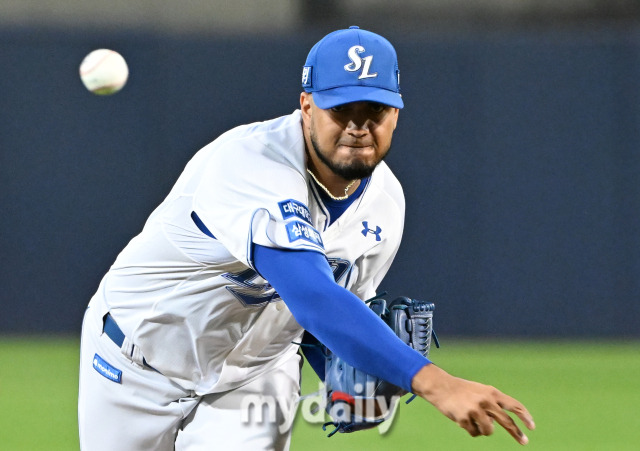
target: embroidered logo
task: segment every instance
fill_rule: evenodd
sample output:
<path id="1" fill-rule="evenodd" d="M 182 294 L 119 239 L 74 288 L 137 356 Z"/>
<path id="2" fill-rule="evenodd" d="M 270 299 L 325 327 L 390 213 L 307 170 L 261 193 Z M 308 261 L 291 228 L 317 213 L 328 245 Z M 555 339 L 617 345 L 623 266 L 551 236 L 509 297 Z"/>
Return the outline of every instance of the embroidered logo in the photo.
<path id="1" fill-rule="evenodd" d="M 375 230 L 369 228 L 368 221 L 362 221 L 362 224 L 364 228 L 361 233 L 366 237 L 369 233 L 374 234 L 376 237 L 376 241 L 381 241 L 381 237 L 380 234 L 382 230 L 378 225 Z"/>
<path id="2" fill-rule="evenodd" d="M 108 363 L 96 353 L 93 359 L 93 366 L 96 371 L 106 378 L 114 382 L 121 384 L 122 376 L 122 371 L 114 367 Z"/>
<path id="3" fill-rule="evenodd" d="M 297 240 L 302 239 L 320 247 L 324 248 L 322 239 L 320 233 L 315 229 L 311 226 L 302 222 L 298 221 L 293 221 L 286 224 L 286 228 L 288 235 L 289 241 L 293 242 Z"/>
<path id="4" fill-rule="evenodd" d="M 372 74 L 369 72 L 372 62 L 373 56 L 371 55 L 367 56 L 363 58 L 358 55 L 365 52 L 365 48 L 359 45 L 355 45 L 348 50 L 348 56 L 351 61 L 352 62 L 344 66 L 344 69 L 349 72 L 358 72 L 362 67 L 362 71 L 357 79 L 374 78 L 378 76 L 377 72 Z"/>
<path id="5" fill-rule="evenodd" d="M 283 219 L 287 219 L 294 216 L 307 222 L 310 223 L 312 222 L 311 214 L 307 206 L 300 202 L 292 199 L 279 202 L 278 205 L 281 211 Z"/>

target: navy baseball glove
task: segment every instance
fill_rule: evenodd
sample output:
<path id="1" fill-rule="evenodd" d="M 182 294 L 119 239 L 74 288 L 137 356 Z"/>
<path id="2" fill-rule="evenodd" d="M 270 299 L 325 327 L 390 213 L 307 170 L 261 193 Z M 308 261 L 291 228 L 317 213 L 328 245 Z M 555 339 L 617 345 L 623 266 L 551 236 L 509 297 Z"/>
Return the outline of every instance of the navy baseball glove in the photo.
<path id="1" fill-rule="evenodd" d="M 335 429 L 328 434 L 329 438 L 337 432 L 346 433 L 375 427 L 390 417 L 399 398 L 408 393 L 402 389 L 376 377 L 365 373 L 351 366 L 327 349 L 325 365 L 325 383 L 326 411 L 333 421 L 324 424 L 323 429 L 332 424 Z M 433 320 L 434 304 L 405 297 L 399 297 L 388 305 L 384 299 L 377 297 L 367 301 L 372 310 L 391 328 L 400 339 L 423 355 L 428 357 L 432 336 L 436 346 L 439 346 L 433 328 Z"/>

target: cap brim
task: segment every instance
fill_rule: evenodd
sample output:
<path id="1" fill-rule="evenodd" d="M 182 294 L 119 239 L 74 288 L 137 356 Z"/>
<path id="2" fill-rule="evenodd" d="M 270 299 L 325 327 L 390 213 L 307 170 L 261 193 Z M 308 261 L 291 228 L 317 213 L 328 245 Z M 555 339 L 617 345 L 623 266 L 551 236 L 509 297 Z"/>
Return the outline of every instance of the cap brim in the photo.
<path id="1" fill-rule="evenodd" d="M 389 90 L 367 86 L 347 86 L 326 90 L 313 92 L 313 99 L 315 104 L 322 109 L 329 109 L 343 104 L 361 101 L 365 101 L 376 102 L 400 109 L 404 107 L 404 103 L 400 94 Z"/>

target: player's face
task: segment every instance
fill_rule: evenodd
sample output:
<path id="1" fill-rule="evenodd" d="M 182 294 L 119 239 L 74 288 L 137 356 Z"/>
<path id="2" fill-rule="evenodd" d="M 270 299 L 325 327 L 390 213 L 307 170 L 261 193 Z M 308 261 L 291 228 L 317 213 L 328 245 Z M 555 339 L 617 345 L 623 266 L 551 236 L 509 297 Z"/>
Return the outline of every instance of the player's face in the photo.
<path id="1" fill-rule="evenodd" d="M 346 180 L 360 179 L 369 176 L 390 150 L 393 132 L 396 127 L 399 109 L 372 102 L 355 102 L 324 110 L 317 107 L 314 103 L 311 95 L 304 93 L 301 103 L 305 128 L 305 135 L 309 137 L 312 149 L 308 149 L 333 172 Z"/>

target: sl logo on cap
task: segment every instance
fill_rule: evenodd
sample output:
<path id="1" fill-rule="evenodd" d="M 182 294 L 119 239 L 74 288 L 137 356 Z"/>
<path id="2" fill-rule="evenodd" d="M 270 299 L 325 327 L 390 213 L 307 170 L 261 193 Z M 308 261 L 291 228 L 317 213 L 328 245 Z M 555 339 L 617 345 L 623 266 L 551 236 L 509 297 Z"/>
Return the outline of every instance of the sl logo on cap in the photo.
<path id="1" fill-rule="evenodd" d="M 369 72 L 373 57 L 372 55 L 367 56 L 363 58 L 358 55 L 365 52 L 365 48 L 359 45 L 356 45 L 351 47 L 348 51 L 348 56 L 351 61 L 352 62 L 344 66 L 344 69 L 349 72 L 356 72 L 362 68 L 362 71 L 357 79 L 373 78 L 377 77 L 378 73 L 369 74 Z"/>

